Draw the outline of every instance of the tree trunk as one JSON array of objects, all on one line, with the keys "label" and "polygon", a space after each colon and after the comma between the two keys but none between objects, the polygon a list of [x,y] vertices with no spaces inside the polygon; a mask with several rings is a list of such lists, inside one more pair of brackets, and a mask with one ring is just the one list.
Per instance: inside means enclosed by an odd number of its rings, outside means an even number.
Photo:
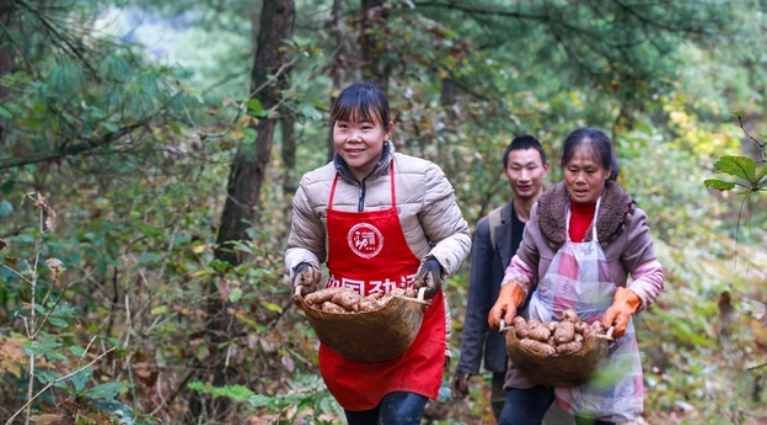
[{"label": "tree trunk", "polygon": [[[445,126],[445,131],[450,132],[455,131],[458,125],[458,116],[455,109],[457,96],[457,85],[449,78],[441,78],[440,104],[446,115]],[[437,158],[442,160],[443,149],[442,148],[442,144],[438,142],[436,145],[437,151]]]},{"label": "tree trunk", "polygon": [[363,78],[376,84],[386,93],[388,89],[388,82],[391,71],[391,64],[384,60],[387,53],[386,39],[382,33],[385,33],[388,15],[387,11],[389,7],[386,0],[361,0],[362,10],[363,15],[361,22],[361,46],[363,63],[362,68]]},{"label": "tree trunk", "polygon": [[[7,37],[0,37],[0,77],[15,70],[15,53],[10,41]],[[14,8],[14,4],[12,0],[0,0],[0,25],[7,30],[11,26],[12,22],[11,18]],[[6,95],[6,88],[0,84],[0,96]]]},{"label": "tree trunk", "polygon": [[[229,242],[248,238],[246,231],[254,224],[255,210],[259,205],[261,187],[264,181],[271,151],[276,117],[264,117],[249,126],[256,131],[257,136],[254,144],[243,144],[235,156],[231,166],[227,189],[227,197],[222,216],[217,242],[219,248],[216,252],[216,258],[235,266],[241,263],[241,258],[225,249],[219,249]],[[284,68],[287,61],[285,52],[280,50],[284,42],[292,33],[295,12],[293,0],[264,0],[254,64],[251,75],[251,98],[258,99],[266,111],[279,104],[283,91],[287,88],[289,70]],[[275,81],[270,81],[270,76],[276,76]]]},{"label": "tree trunk", "polygon": [[[334,0],[332,10],[332,23],[331,32],[334,36],[336,43],[336,52],[333,65],[331,69],[332,87],[330,103],[332,108],[345,83],[347,65],[347,51],[344,40],[343,6],[344,0]],[[327,154],[327,161],[332,161],[335,151],[332,136],[332,127],[328,133]]]},{"label": "tree trunk", "polygon": [[455,83],[450,78],[441,79],[442,85],[440,95],[440,103],[447,115],[449,122],[449,126],[455,125],[458,118],[455,108],[455,106],[457,99],[457,88]]},{"label": "tree trunk", "polygon": [[[0,78],[9,73],[14,72],[16,68],[15,55],[14,49],[11,46],[10,40],[6,37],[0,37]],[[14,4],[12,0],[0,0],[0,27],[5,28],[4,34],[12,25],[11,17],[14,9]],[[0,82],[0,104],[8,101],[9,93],[5,85]],[[4,143],[6,130],[1,124],[0,127],[0,146]]]},{"label": "tree trunk", "polygon": [[[264,181],[271,151],[276,117],[264,117],[249,126],[258,133],[254,144],[242,144],[232,161],[227,186],[227,196],[222,214],[214,257],[233,266],[241,264],[243,258],[231,249],[231,244],[235,241],[248,239],[247,229],[254,225],[262,185]],[[265,111],[269,110],[278,104],[288,83],[288,69],[283,68],[287,61],[286,53],[280,49],[292,32],[295,14],[294,0],[264,0],[261,15],[253,69],[251,73],[250,96],[259,100]],[[224,346],[236,330],[230,329],[234,322],[226,312],[224,301],[219,297],[216,282],[211,282],[209,289],[211,296],[207,307],[209,322],[207,326],[211,347]],[[212,351],[213,386],[227,385],[227,370],[225,366],[226,349],[221,352]],[[212,399],[205,400],[208,415],[213,418],[221,417],[231,407],[221,402],[221,397],[214,405]],[[201,401],[193,399],[190,408],[192,415],[198,416],[202,409]],[[273,81],[269,76],[277,76]]]},{"label": "tree trunk", "polygon": [[[285,199],[290,200],[297,189],[297,183],[295,174],[296,158],[296,151],[297,143],[294,134],[295,118],[291,115],[287,115],[281,120],[282,144],[282,160],[285,168],[283,176],[283,182],[282,187]],[[285,234],[290,231],[289,218],[292,208],[292,203],[286,201],[283,210],[286,225]]]}]

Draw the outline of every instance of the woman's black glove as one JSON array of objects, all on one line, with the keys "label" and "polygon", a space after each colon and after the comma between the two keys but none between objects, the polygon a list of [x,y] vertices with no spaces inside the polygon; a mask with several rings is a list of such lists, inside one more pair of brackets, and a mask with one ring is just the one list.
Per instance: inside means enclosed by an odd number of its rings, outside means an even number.
[{"label": "woman's black glove", "polygon": [[442,267],[436,258],[430,258],[423,263],[418,271],[413,283],[415,288],[419,289],[423,287],[429,288],[424,292],[424,298],[429,299],[433,298],[437,294],[443,283],[444,277],[444,272]]},{"label": "woman's black glove", "polygon": [[470,373],[456,372],[450,384],[450,388],[453,399],[464,399],[469,393],[468,383],[471,377]]},{"label": "woman's black glove", "polygon": [[320,269],[308,262],[302,262],[295,267],[292,285],[293,290],[295,291],[297,287],[302,287],[301,295],[304,296],[312,292],[316,291],[322,275],[321,274]]}]

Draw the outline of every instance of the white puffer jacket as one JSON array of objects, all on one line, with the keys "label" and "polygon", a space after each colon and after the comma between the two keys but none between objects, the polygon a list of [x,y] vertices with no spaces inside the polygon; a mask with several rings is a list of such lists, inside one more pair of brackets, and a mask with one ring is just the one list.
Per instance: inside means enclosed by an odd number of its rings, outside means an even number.
[{"label": "white puffer jacket", "polygon": [[332,162],[303,176],[293,202],[293,219],[285,259],[287,268],[292,278],[295,267],[302,262],[308,262],[317,266],[327,260],[327,206],[330,191],[336,172],[340,174],[336,190],[333,209],[346,211],[371,211],[391,208],[390,181],[390,163],[394,161],[397,206],[405,237],[413,253],[423,261],[430,257],[436,258],[448,276],[456,272],[471,250],[471,240],[469,228],[456,202],[452,186],[441,169],[432,162],[394,152],[391,144],[387,143],[383,158],[369,176],[362,182],[357,181],[338,157]]}]

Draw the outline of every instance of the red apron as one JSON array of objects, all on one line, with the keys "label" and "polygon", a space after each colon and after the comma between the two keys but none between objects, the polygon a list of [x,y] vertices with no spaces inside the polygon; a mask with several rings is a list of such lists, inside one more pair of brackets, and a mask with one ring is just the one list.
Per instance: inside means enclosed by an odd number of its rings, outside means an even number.
[{"label": "red apron", "polygon": [[[391,177],[391,208],[384,210],[357,212],[333,210],[332,205],[338,178],[336,174],[330,193],[327,216],[328,240],[328,257],[327,264],[330,274],[328,287],[339,286],[350,287],[360,294],[367,295],[377,292],[386,293],[397,287],[406,288],[411,286],[421,262],[412,252],[403,233],[396,204],[394,169],[392,162]],[[413,343],[400,358],[382,362],[361,362],[348,359],[320,343],[319,358],[320,372],[330,392],[344,409],[352,411],[368,410],[377,406],[386,394],[397,391],[413,392],[436,400],[442,379],[445,353],[445,305],[441,289],[426,309],[422,325]]]}]

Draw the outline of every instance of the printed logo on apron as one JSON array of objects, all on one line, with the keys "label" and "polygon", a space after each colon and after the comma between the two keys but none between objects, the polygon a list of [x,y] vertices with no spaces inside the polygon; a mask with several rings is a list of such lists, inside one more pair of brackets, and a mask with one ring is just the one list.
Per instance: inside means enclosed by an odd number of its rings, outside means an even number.
[{"label": "printed logo on apron", "polygon": [[383,248],[384,240],[383,236],[376,226],[365,222],[354,225],[349,231],[347,238],[349,246],[354,253],[360,257],[365,258],[372,258],[379,254]]}]

